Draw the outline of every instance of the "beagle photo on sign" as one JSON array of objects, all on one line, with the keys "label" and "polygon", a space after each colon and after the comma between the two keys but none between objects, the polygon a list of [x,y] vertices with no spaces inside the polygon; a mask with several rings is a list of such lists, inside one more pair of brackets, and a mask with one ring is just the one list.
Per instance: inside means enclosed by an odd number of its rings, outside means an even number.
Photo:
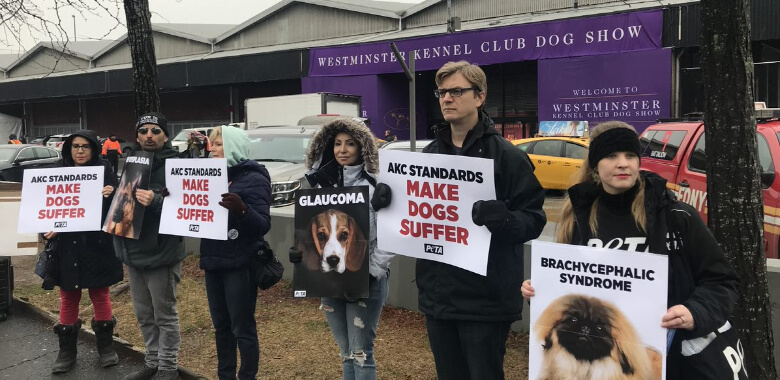
[{"label": "beagle photo on sign", "polygon": [[302,258],[300,263],[295,264],[293,279],[294,295],[298,297],[335,297],[358,298],[365,297],[368,293],[369,231],[368,189],[365,185],[361,187],[325,188],[299,190],[296,196],[295,222],[296,232],[294,248],[300,252]]}]

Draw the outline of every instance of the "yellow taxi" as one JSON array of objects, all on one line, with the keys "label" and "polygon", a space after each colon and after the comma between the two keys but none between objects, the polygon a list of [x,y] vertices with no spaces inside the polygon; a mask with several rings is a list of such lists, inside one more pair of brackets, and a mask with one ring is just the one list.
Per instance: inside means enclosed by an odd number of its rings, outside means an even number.
[{"label": "yellow taxi", "polygon": [[539,137],[513,140],[512,143],[528,154],[535,167],[535,175],[545,190],[567,190],[573,183],[574,177],[581,167],[584,159],[588,154],[589,139],[577,137]]}]

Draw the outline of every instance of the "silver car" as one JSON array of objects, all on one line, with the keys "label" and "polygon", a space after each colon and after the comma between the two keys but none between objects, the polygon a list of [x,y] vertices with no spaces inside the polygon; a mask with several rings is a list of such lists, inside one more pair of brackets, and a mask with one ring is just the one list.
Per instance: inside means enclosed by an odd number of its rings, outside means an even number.
[{"label": "silver car", "polygon": [[306,171],[305,164],[307,148],[314,133],[322,127],[314,124],[314,126],[298,126],[264,127],[246,131],[250,140],[249,153],[249,158],[265,165],[271,177],[272,195],[271,207],[276,207],[289,205],[295,203],[295,191],[302,187],[309,187],[303,175]]},{"label": "silver car", "polygon": [[[410,151],[410,145],[411,147],[410,141],[406,140],[397,141],[385,143],[385,144],[381,146],[381,149],[402,150],[406,151]],[[434,140],[416,140],[415,145],[415,152],[422,152],[425,147]]]}]

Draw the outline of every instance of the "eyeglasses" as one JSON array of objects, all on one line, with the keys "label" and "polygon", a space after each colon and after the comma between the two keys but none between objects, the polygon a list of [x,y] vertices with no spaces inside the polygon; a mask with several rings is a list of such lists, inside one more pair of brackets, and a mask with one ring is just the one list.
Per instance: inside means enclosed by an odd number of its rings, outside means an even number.
[{"label": "eyeglasses", "polygon": [[91,145],[87,144],[82,145],[72,144],[71,146],[72,150],[76,150],[76,151],[80,149],[84,151],[89,151],[92,149]]},{"label": "eyeglasses", "polygon": [[479,88],[473,87],[471,88],[462,88],[442,89],[438,89],[434,90],[434,94],[436,98],[444,98],[448,92],[452,97],[461,97],[465,91],[478,91]]},{"label": "eyeglasses", "polygon": [[[142,135],[146,135],[150,129],[146,127],[141,127],[137,129],[137,133]],[[157,135],[158,135],[163,132],[163,130],[159,128],[152,128],[151,130],[152,134]]]}]

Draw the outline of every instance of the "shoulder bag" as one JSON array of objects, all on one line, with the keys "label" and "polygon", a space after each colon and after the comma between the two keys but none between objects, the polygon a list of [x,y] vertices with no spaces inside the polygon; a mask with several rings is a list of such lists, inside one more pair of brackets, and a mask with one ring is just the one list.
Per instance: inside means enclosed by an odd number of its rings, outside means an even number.
[{"label": "shoulder bag", "polygon": [[284,270],[283,266],[274,253],[266,241],[262,241],[259,250],[252,255],[251,262],[251,266],[253,271],[256,284],[260,289],[265,290],[269,289],[281,280]]}]

